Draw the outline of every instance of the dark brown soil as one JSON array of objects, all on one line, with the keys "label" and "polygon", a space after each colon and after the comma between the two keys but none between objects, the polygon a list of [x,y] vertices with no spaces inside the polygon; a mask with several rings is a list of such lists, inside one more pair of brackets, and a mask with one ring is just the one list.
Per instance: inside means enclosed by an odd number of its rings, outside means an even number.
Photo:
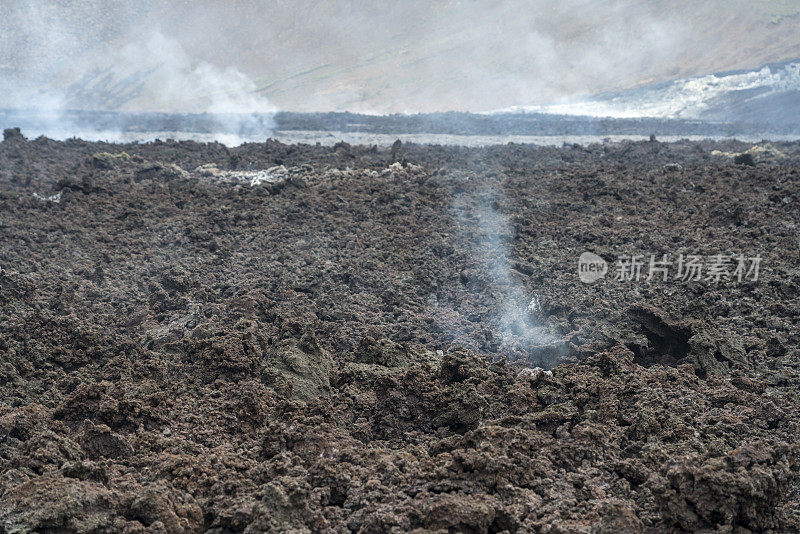
[{"label": "dark brown soil", "polygon": [[[707,532],[796,531],[799,527],[800,343],[800,143],[753,151],[755,167],[711,152],[742,152],[750,146],[737,143],[624,143],[550,149],[513,145],[492,148],[291,146],[270,142],[233,148],[187,142],[122,145],[25,139],[7,131],[0,158],[0,532],[405,532]],[[629,254],[760,254],[763,260],[758,282],[615,281],[612,276],[588,286],[577,279],[577,258],[586,250],[610,260]],[[272,180],[252,187],[234,172],[275,168]]]}]

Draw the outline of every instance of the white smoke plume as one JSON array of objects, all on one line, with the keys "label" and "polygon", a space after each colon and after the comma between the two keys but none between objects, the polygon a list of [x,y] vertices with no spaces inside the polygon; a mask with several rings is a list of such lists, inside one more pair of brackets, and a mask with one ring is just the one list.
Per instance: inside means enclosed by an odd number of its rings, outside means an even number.
[{"label": "white smoke plume", "polygon": [[[453,201],[455,219],[472,246],[471,255],[477,268],[489,275],[488,286],[482,289],[493,296],[497,304],[494,310],[494,329],[505,347],[519,347],[529,352],[529,358],[536,360],[535,350],[556,340],[536,315],[539,304],[537,296],[527,290],[519,277],[512,271],[511,242],[514,230],[502,208],[505,200],[498,184],[486,184],[472,192],[459,194]],[[538,365],[551,363],[536,361],[530,362]]]},{"label": "white smoke plume", "polygon": [[113,26],[102,28],[80,28],[74,21],[90,15],[80,11],[91,3],[78,3],[62,6],[31,0],[0,8],[5,10],[0,18],[0,41],[3,51],[0,81],[0,108],[33,110],[41,131],[25,132],[34,135],[40,133],[57,138],[76,136],[92,139],[123,140],[124,132],[114,130],[86,131],[84,126],[74,122],[75,111],[157,112],[179,114],[209,114],[204,123],[213,127],[216,139],[235,144],[240,134],[258,134],[265,138],[274,125],[272,117],[276,109],[264,96],[257,93],[255,83],[235,66],[219,66],[190,54],[180,41],[157,28],[143,29],[133,13],[120,12],[121,7],[116,5],[116,13],[123,16]]}]

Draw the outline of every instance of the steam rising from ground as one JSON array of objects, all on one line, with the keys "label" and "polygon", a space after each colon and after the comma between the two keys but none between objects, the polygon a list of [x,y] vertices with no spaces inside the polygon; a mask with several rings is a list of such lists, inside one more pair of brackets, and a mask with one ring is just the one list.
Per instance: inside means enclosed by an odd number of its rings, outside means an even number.
[{"label": "steam rising from ground", "polygon": [[[224,135],[223,141],[233,142],[240,134],[257,132],[266,136],[274,126],[271,116],[276,110],[264,96],[257,93],[255,83],[235,66],[219,66],[190,54],[179,40],[157,29],[145,29],[131,21],[141,20],[118,5],[114,8],[123,15],[121,27],[98,29],[77,28],[74,24],[65,24],[62,20],[80,19],[81,8],[91,3],[77,3],[66,8],[32,0],[16,4],[0,21],[0,44],[3,48],[0,107],[36,110],[47,134],[55,138],[72,136],[120,140],[120,131],[86,132],[70,121],[67,110],[109,110],[131,112],[207,113],[213,115],[213,122]],[[125,39],[114,39],[115,32],[124,33]],[[12,42],[10,36],[16,36],[17,42]]]},{"label": "steam rising from ground", "polygon": [[[514,231],[507,216],[502,211],[502,206],[505,202],[499,186],[484,185],[472,194],[464,193],[455,198],[453,204],[455,216],[459,225],[472,242],[473,249],[472,253],[476,266],[489,273],[488,288],[495,296],[499,304],[496,310],[496,330],[504,346],[519,346],[528,351],[552,343],[555,339],[536,317],[539,305],[537,296],[527,291],[518,275],[512,272],[510,246]],[[530,362],[539,364],[544,362]]]},{"label": "steam rising from ground", "polygon": [[[179,113],[201,113],[228,114],[253,112],[260,113],[275,112],[274,108],[266,99],[255,92],[256,87],[253,81],[234,67],[219,68],[207,62],[193,60],[177,40],[167,37],[158,30],[143,36],[141,41],[128,44],[119,53],[105,59],[106,66],[97,67],[90,75],[83,77],[87,82],[75,84],[69,88],[66,96],[70,107],[84,108],[111,96],[118,96],[118,101],[111,104],[115,109],[130,110],[168,111]],[[120,94],[115,95],[114,88],[119,88]]]}]

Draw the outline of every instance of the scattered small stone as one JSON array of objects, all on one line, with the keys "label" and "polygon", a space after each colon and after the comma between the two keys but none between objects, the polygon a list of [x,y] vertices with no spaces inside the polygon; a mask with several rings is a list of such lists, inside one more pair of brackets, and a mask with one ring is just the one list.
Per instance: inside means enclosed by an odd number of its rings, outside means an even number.
[{"label": "scattered small stone", "polygon": [[198,166],[194,171],[202,176],[209,177],[217,177],[221,172],[215,164],[211,163]]},{"label": "scattered small stone", "polygon": [[400,139],[397,139],[393,144],[391,148],[391,159],[395,161],[397,160],[400,155],[402,151],[402,143]]},{"label": "scattered small stone", "polygon": [[8,142],[17,140],[20,141],[24,141],[25,139],[21,132],[20,128],[7,128],[9,129],[4,129],[3,134],[3,141]]},{"label": "scattered small stone", "polygon": [[54,195],[46,196],[42,195],[36,192],[33,193],[33,197],[40,202],[45,202],[60,203],[62,195],[62,191],[60,191]]},{"label": "scattered small stone", "polygon": [[122,152],[114,154],[107,152],[99,152],[92,155],[92,164],[99,168],[108,170],[114,168],[118,165],[129,162],[131,161],[131,157],[127,152]]},{"label": "scattered small stone", "polygon": [[550,377],[554,376],[553,375],[552,371],[544,369],[540,367],[536,367],[532,368],[526,368],[521,370],[517,375],[522,377],[527,376],[533,379],[537,379],[544,376]]}]

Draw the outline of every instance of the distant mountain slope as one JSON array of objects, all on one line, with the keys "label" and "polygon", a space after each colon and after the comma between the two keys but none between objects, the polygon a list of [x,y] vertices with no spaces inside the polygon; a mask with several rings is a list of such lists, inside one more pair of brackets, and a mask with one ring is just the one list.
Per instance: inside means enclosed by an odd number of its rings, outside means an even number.
[{"label": "distant mountain slope", "polygon": [[515,107],[499,111],[526,112],[621,118],[653,117],[697,120],[756,125],[792,125],[800,128],[800,60],[770,64],[753,70],[730,71],[650,84],[632,89],[602,93],[588,97],[567,99],[559,103],[541,106]]},{"label": "distant mountain slope", "polygon": [[707,101],[707,106],[698,113],[697,117],[706,120],[754,124],[752,123],[769,124],[777,126],[793,125],[800,132],[800,60],[789,64],[768,66],[770,83],[749,87],[733,89]]},{"label": "distant mountain slope", "polygon": [[329,2],[306,0],[265,2],[257,0],[173,2],[150,0],[136,2],[85,0],[57,3],[40,0],[6,0],[0,3],[0,107],[51,101],[72,108],[171,111],[240,110],[251,104],[265,111],[264,98],[280,110],[348,110],[377,113],[458,110],[482,111],[507,107],[541,105],[572,96],[625,90],[649,84],[733,69],[747,69],[800,57],[800,2],[789,0],[745,1],[569,0],[564,2],[507,0],[412,0],[394,3],[336,0]]}]

